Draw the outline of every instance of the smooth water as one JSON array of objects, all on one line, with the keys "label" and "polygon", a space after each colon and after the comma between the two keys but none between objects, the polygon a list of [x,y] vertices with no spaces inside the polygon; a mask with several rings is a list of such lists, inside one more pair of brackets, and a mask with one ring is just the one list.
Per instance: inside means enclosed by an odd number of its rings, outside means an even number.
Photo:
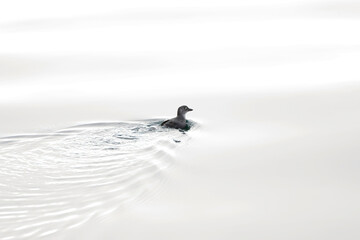
[{"label": "smooth water", "polygon": [[[360,174],[360,107],[360,30],[360,8],[359,1],[345,0],[268,0],[238,1],[234,0],[134,1],[107,0],[103,1],[68,0],[59,2],[39,0],[1,1],[0,13],[0,239],[92,240],[107,239],[141,240],[145,239],[168,240],[239,240],[360,240]],[[105,123],[123,120],[172,117],[183,103],[195,110],[188,117],[201,123],[201,132],[194,126],[188,132],[158,128],[159,119],[133,122]],[[91,122],[100,124],[65,127]]]},{"label": "smooth water", "polygon": [[[54,233],[79,226],[96,216],[105,215],[134,200],[144,198],[149,191],[153,192],[162,180],[162,172],[172,164],[173,149],[190,139],[188,132],[160,127],[161,119],[141,121],[106,123],[97,123],[75,126],[52,133],[39,135],[28,135],[0,138],[0,189],[1,194],[0,203],[0,235],[2,240],[11,239],[20,239],[48,237]],[[194,122],[189,122],[194,129]]]}]

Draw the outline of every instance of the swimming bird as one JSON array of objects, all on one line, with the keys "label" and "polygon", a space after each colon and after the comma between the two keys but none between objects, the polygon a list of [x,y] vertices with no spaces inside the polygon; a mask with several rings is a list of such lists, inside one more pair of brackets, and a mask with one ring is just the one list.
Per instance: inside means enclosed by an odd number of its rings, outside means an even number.
[{"label": "swimming bird", "polygon": [[177,113],[177,117],[167,120],[160,124],[163,126],[170,128],[182,129],[186,129],[187,125],[185,116],[187,112],[193,111],[194,110],[190,108],[184,105],[179,107]]}]

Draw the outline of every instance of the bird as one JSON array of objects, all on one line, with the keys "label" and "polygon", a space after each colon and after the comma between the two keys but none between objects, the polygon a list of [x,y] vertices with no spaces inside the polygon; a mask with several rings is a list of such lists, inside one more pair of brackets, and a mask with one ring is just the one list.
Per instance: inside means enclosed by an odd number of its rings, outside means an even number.
[{"label": "bird", "polygon": [[161,126],[178,129],[186,129],[187,127],[186,119],[185,116],[187,112],[193,111],[194,110],[190,108],[185,105],[179,107],[177,113],[177,117],[167,120],[161,123]]}]

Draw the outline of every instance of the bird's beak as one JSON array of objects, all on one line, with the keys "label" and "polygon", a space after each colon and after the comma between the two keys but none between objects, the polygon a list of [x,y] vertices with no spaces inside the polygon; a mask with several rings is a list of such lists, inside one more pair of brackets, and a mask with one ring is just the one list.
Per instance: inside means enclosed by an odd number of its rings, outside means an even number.
[{"label": "bird's beak", "polygon": [[188,111],[193,111],[193,109],[189,108]]}]

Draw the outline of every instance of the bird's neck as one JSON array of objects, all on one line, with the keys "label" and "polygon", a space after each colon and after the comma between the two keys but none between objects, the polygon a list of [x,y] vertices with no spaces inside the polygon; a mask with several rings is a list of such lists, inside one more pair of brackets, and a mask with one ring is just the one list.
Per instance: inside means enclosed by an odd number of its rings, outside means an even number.
[{"label": "bird's neck", "polygon": [[182,120],[187,120],[185,118],[185,114],[178,114],[177,117],[177,119]]}]

